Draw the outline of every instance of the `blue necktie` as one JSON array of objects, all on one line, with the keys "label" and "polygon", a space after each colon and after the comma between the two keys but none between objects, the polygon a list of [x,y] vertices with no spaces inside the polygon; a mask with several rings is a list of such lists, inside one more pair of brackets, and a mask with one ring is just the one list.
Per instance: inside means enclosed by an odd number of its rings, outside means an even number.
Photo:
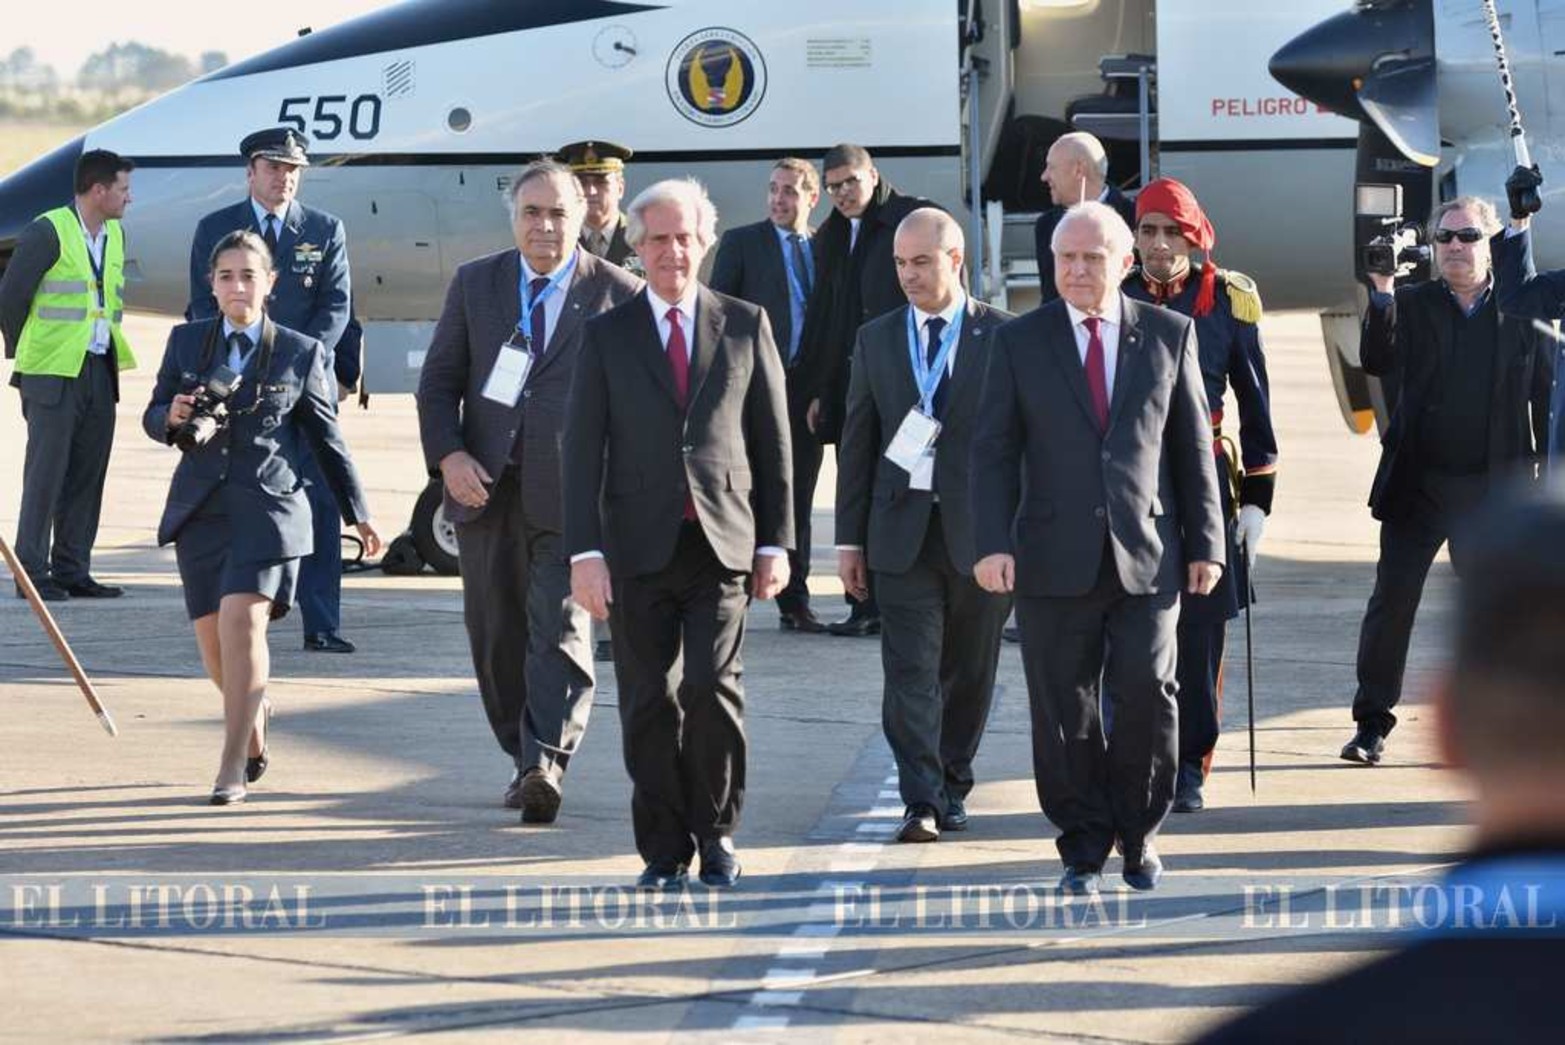
[{"label": "blue necktie", "polygon": [[[939,354],[941,335],[947,322],[939,316],[928,319],[925,326],[928,333],[928,342],[926,350],[926,366],[933,367]],[[932,398],[932,408],[937,419],[943,414],[946,397],[947,378],[941,377]]]},{"label": "blue necktie", "polygon": [[548,278],[538,277],[529,282],[529,295],[534,306],[530,318],[530,327],[531,349],[535,356],[540,356],[544,353],[546,345],[545,330],[545,306],[540,296],[549,283]]}]

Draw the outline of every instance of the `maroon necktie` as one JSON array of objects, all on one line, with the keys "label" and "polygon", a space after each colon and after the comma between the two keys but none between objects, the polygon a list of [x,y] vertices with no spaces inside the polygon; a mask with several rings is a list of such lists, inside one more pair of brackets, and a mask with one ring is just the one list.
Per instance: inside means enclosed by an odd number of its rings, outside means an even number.
[{"label": "maroon necktie", "polygon": [[1109,399],[1106,380],[1105,351],[1099,329],[1101,322],[1100,317],[1088,317],[1083,322],[1089,335],[1085,364],[1086,380],[1100,432],[1106,432],[1109,419]]},{"label": "maroon necktie", "polygon": [[[676,308],[670,308],[666,314],[671,327],[666,350],[676,392],[676,398],[681,411],[685,411],[688,405],[689,381],[689,354],[684,333],[680,323],[680,311]],[[684,509],[684,519],[694,522],[697,517],[693,500],[687,491]]]},{"label": "maroon necktie", "polygon": [[540,296],[549,283],[549,278],[537,277],[530,281],[529,290],[530,301],[533,306],[529,320],[530,348],[535,357],[543,354],[546,346],[545,329],[545,306]]}]

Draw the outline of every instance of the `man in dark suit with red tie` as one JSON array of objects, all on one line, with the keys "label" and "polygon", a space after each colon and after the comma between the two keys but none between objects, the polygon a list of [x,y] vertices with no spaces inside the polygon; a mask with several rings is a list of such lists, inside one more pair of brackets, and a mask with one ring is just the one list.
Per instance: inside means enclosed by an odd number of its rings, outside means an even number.
[{"label": "man in dark suit with red tie", "polygon": [[[1056,844],[1067,869],[1059,887],[1066,893],[1096,893],[1109,852],[1120,844],[1125,882],[1138,890],[1155,888],[1163,869],[1152,840],[1172,803],[1177,765],[1176,628],[1180,591],[1208,595],[1221,577],[1225,559],[1225,534],[1212,455],[1208,410],[1191,319],[1126,297],[1119,286],[1134,264],[1132,232],[1112,207],[1092,201],[1069,209],[1051,240],[1061,298],[996,330],[971,457],[978,582],[990,592],[1014,592],[1030,701],[1035,779],[1044,812],[1060,831]],[[1105,742],[1100,705],[1100,683],[1111,699],[1114,728]]]},{"label": "man in dark suit with red tie", "polygon": [[715,238],[716,212],[698,182],[670,179],[643,190],[629,208],[629,239],[643,261],[649,285],[642,294],[588,322],[571,393],[564,440],[565,529],[574,598],[597,619],[612,618],[625,760],[633,783],[632,809],[637,847],[647,865],[637,885],[649,889],[682,888],[691,857],[700,852],[700,880],[712,887],[732,887],[741,872],[731,839],[739,820],[746,778],[740,645],[749,598],[772,599],[786,584],[793,537],[790,449],[782,364],[762,309],[701,287],[695,274]]},{"label": "man in dark suit with red tie", "polygon": [[569,599],[569,565],[562,546],[560,443],[566,400],[586,320],[634,296],[641,280],[577,246],[586,205],[582,189],[568,167],[543,160],[522,170],[511,183],[512,230],[517,247],[464,263],[454,276],[420,376],[417,409],[426,461],[443,479],[446,517],[457,527],[466,625],[481,697],[494,735],[515,766],[502,800],[528,823],[553,823],[560,808],[564,774],[585,733],[593,699],[592,627],[584,610]]}]

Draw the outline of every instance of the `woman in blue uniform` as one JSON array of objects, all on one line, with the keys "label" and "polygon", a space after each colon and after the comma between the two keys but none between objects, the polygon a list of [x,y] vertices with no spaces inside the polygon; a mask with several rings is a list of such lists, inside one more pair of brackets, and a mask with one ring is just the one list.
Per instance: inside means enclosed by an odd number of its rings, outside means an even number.
[{"label": "woman in blue uniform", "polygon": [[171,333],[143,425],[151,438],[182,450],[159,527],[159,545],[174,543],[187,609],[194,626],[204,666],[224,697],[225,743],[211,801],[218,806],[241,802],[268,765],[266,726],[271,706],[264,695],[269,676],[268,622],[286,614],[293,600],[300,559],[313,549],[312,518],[299,470],[306,439],[315,453],[345,521],[357,528],[370,555],[378,554],[381,540],[369,521],[362,488],[335,418],[335,383],[326,370],[321,343],[271,322],[264,306],[275,279],[270,251],[254,232],[237,230],[220,240],[211,254],[210,276],[220,316],[178,326]]}]

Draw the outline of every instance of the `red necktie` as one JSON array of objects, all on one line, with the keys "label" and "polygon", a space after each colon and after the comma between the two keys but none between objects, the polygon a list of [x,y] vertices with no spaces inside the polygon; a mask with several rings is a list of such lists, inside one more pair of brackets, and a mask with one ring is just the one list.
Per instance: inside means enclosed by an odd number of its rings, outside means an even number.
[{"label": "red necktie", "polygon": [[1109,399],[1107,387],[1105,363],[1105,351],[1099,330],[1101,319],[1097,317],[1088,317],[1082,322],[1088,331],[1089,337],[1085,365],[1086,378],[1094,412],[1101,432],[1106,432],[1109,418]]},{"label": "red necktie", "polygon": [[[680,323],[680,311],[676,308],[670,308],[666,314],[671,327],[666,350],[676,392],[676,398],[681,411],[687,410],[689,387],[689,354],[684,333]],[[687,491],[684,509],[684,518],[689,521],[695,521],[697,517],[693,500]]]}]

